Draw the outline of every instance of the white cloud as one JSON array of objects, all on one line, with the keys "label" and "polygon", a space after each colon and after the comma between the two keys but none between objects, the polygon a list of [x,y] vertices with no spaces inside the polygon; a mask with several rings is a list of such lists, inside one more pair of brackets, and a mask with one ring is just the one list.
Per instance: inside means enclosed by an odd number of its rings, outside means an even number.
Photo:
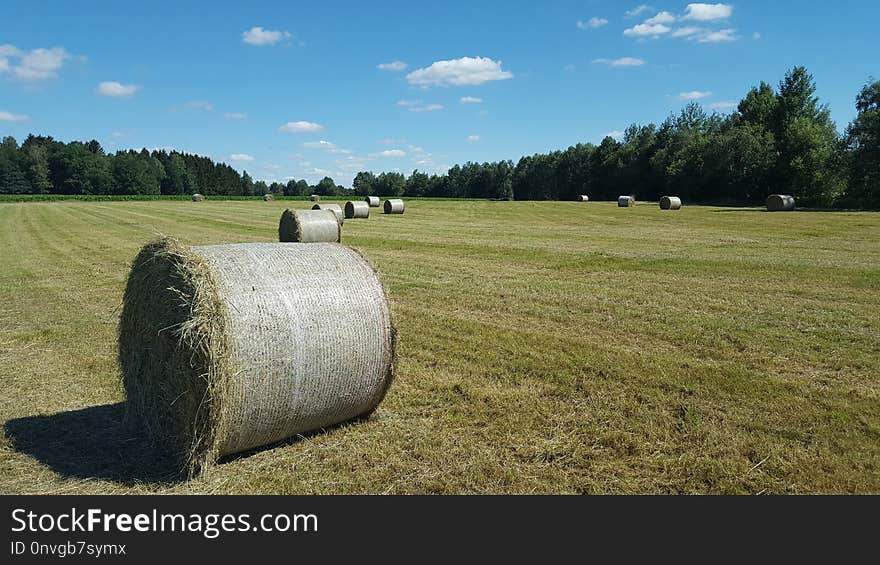
[{"label": "white cloud", "polygon": [[19,56],[22,52],[17,48],[10,44],[4,44],[0,46],[0,57],[4,57]]},{"label": "white cloud", "polygon": [[671,23],[676,21],[676,17],[669,12],[665,11],[661,11],[651,18],[647,19],[644,23],[649,25],[664,24]]},{"label": "white cloud", "polygon": [[111,133],[111,136],[115,138],[122,138],[127,136],[128,134],[127,132],[119,131],[115,131]]},{"label": "white cloud", "polygon": [[762,37],[760,32],[755,32],[752,34],[752,38],[755,40],[760,40],[761,38]]},{"label": "white cloud", "polygon": [[254,161],[254,157],[250,155],[246,154],[232,154],[228,157],[233,161],[238,162],[249,162]]},{"label": "white cloud", "polygon": [[202,100],[197,100],[193,101],[189,101],[187,104],[189,107],[206,110],[207,111],[213,111],[214,107],[212,103]]},{"label": "white cloud", "polygon": [[4,111],[0,111],[0,121],[17,122],[26,121],[30,119],[30,117],[26,115],[18,114],[13,113]]},{"label": "white cloud", "polygon": [[592,63],[606,64],[610,66],[620,67],[635,66],[641,66],[645,64],[645,61],[641,59],[630,57],[624,57],[616,59],[610,59],[602,58],[593,60]]},{"label": "white cloud", "polygon": [[235,112],[228,112],[223,114],[223,117],[227,119],[245,119],[247,118],[247,114],[243,113]]},{"label": "white cloud", "polygon": [[683,37],[689,37],[695,35],[701,34],[705,32],[704,28],[689,26],[677,29],[672,32],[671,36],[676,38]]},{"label": "white cloud", "polygon": [[578,20],[576,24],[578,29],[588,29],[586,28],[595,29],[604,26],[608,24],[608,19],[596,17],[592,17],[586,22]]},{"label": "white cloud", "polygon": [[406,107],[417,106],[415,105],[421,104],[421,100],[399,100],[396,104],[397,106]]},{"label": "white cloud", "polygon": [[711,92],[707,91],[691,91],[679,93],[678,98],[682,100],[687,100],[687,101],[703,99],[711,95]]},{"label": "white cloud", "polygon": [[[11,72],[16,79],[27,82],[33,82],[55,78],[66,60],[74,57],[64,49],[59,47],[47,49],[40,48],[25,52],[12,45],[5,44],[0,46],[0,72]],[[16,64],[9,61],[13,58],[17,59]]]},{"label": "white cloud", "polygon": [[129,97],[135,94],[140,88],[138,85],[125,85],[115,81],[100,82],[96,91],[102,95],[114,97]]},{"label": "white cloud", "polygon": [[444,106],[440,104],[428,104],[426,105],[417,107],[413,107],[409,108],[409,112],[431,112],[443,110]]},{"label": "white cloud", "polygon": [[735,102],[729,101],[723,101],[719,102],[713,103],[709,105],[709,109],[720,110],[729,110],[737,107],[739,105]]},{"label": "white cloud", "polygon": [[306,142],[301,146],[306,148],[333,149],[337,147],[334,143],[325,140]]},{"label": "white cloud", "polygon": [[716,4],[697,3],[687,4],[685,15],[682,17],[686,20],[705,21],[710,21],[729,18],[734,10],[732,5],[720,3]]},{"label": "white cloud", "polygon": [[480,140],[480,135],[470,135],[467,137],[467,141],[472,142],[476,142]]},{"label": "white cloud", "polygon": [[298,133],[315,132],[323,130],[325,127],[317,123],[305,121],[296,121],[294,122],[288,122],[280,127],[279,131],[291,133]]},{"label": "white cloud", "polygon": [[283,39],[288,39],[293,36],[287,31],[282,31],[268,30],[259,26],[255,26],[248,30],[242,33],[242,38],[245,43],[258,46],[275,44]]},{"label": "white cloud", "polygon": [[381,140],[378,142],[384,145],[395,145],[405,143],[405,139],[385,138]]},{"label": "white cloud", "polygon": [[392,149],[390,150],[386,150],[381,152],[377,154],[377,156],[386,157],[393,157],[398,158],[405,157],[406,153],[399,149]]},{"label": "white cloud", "polygon": [[405,70],[408,66],[407,64],[401,61],[395,61],[381,64],[377,65],[378,70],[389,71],[393,71],[397,72]]},{"label": "white cloud", "polygon": [[460,103],[465,104],[475,104],[482,103],[483,99],[478,97],[466,96],[460,98]]},{"label": "white cloud", "polygon": [[701,35],[696,39],[700,43],[708,43],[731,42],[735,41],[739,38],[735,35],[736,31],[735,29],[722,29]]},{"label": "white cloud", "polygon": [[638,24],[630,28],[627,29],[623,32],[625,36],[638,37],[656,36],[668,33],[672,30],[668,26],[661,24],[656,24],[652,25],[646,24]]},{"label": "white cloud", "polygon": [[625,13],[626,17],[636,17],[640,15],[653,9],[651,6],[645,5],[644,4],[630,10]]},{"label": "white cloud", "polygon": [[483,57],[463,57],[458,59],[437,61],[427,67],[418,69],[406,75],[407,80],[410,84],[426,88],[432,86],[452,86],[477,85],[492,81],[509,79],[513,77],[512,73],[502,69],[502,62]]},{"label": "white cloud", "polygon": [[619,139],[623,137],[625,135],[625,131],[615,130],[610,132],[606,133],[604,137],[611,137],[615,139]]}]

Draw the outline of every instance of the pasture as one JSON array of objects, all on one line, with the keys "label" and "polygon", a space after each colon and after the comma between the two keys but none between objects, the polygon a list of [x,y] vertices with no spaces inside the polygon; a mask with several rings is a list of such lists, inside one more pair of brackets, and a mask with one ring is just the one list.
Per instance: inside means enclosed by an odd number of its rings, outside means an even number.
[{"label": "pasture", "polygon": [[155,447],[122,423],[123,399],[116,359],[116,332],[126,275],[138,249],[157,234],[173,235],[189,245],[276,240],[279,215],[286,206],[310,207],[310,202],[210,201],[196,204],[182,201],[0,203],[0,493],[880,493],[880,214],[868,212],[767,213],[760,209],[695,207],[665,213],[649,202],[621,210],[616,203],[407,201],[404,216],[386,216],[373,209],[368,220],[345,220],[342,242],[361,250],[378,270],[391,298],[400,341],[396,378],[384,402],[368,421],[347,424],[226,461],[191,481],[175,481]]}]

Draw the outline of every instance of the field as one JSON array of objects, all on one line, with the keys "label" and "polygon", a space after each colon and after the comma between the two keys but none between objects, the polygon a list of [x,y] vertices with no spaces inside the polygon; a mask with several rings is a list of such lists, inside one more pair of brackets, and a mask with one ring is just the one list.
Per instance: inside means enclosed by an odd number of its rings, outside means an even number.
[{"label": "field", "polygon": [[174,481],[148,441],[120,425],[123,399],[116,362],[116,328],[128,266],[141,245],[160,232],[193,244],[275,240],[279,213],[293,202],[146,202],[0,203],[0,493],[880,493],[880,214],[837,212],[768,213],[757,209],[690,207],[663,213],[650,203],[620,210],[612,203],[409,202],[405,216],[382,216],[344,223],[344,242],[363,251],[379,271],[392,299],[400,340],[397,378],[383,404],[369,421],[345,425],[233,459],[188,482]]}]

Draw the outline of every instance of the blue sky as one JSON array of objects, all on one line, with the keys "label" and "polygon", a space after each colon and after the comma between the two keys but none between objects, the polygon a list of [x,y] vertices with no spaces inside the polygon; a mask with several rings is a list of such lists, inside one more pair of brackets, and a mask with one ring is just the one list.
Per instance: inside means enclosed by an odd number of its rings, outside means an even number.
[{"label": "blue sky", "polygon": [[5,0],[0,27],[0,134],[22,139],[31,131],[65,140],[97,138],[107,150],[166,147],[210,156],[267,181],[305,178],[313,182],[328,174],[346,186],[358,170],[442,171],[457,162],[508,159],[599,140],[634,123],[659,122],[691,99],[724,113],[761,79],[775,85],[790,66],[805,65],[816,77],[820,97],[841,129],[854,117],[854,96],[869,76],[880,77],[879,1],[742,1],[726,3],[583,1],[577,2],[349,2],[42,2]]}]

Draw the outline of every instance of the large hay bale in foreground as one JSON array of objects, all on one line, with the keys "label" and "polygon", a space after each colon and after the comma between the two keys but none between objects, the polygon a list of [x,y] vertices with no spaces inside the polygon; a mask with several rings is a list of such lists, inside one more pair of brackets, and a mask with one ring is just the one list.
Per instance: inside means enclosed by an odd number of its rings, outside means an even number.
[{"label": "large hay bale in foreground", "polygon": [[766,206],[768,211],[791,211],[795,210],[795,200],[793,196],[787,195],[774,194],[767,197]]},{"label": "large hay bale in foreground", "polygon": [[330,210],[334,212],[337,216],[338,221],[343,224],[344,220],[344,213],[342,208],[339,204],[333,203],[317,203],[312,206],[312,210]]},{"label": "large hay bale in foreground", "polygon": [[342,245],[329,243],[305,244],[254,243],[187,247],[167,238],[146,245],[134,260],[125,292],[119,330],[119,359],[127,402],[127,422],[141,426],[154,440],[178,458],[184,471],[192,475],[222,456],[255,448],[371,413],[382,400],[392,380],[396,340],[389,305],[377,275],[363,257]]},{"label": "large hay bale in foreground", "polygon": [[201,202],[205,200],[205,199],[204,195],[197,193],[196,193],[191,196],[193,202]]},{"label": "large hay bale in foreground", "polygon": [[365,202],[359,201],[346,201],[344,208],[344,215],[346,219],[353,218],[369,218],[370,205]]},{"label": "large hay bale in foreground", "polygon": [[576,201],[582,202],[586,202],[590,200],[589,199],[588,195],[579,195],[576,199]]},{"label": "large hay bale in foreground", "polygon": [[367,202],[370,207],[379,207],[380,205],[380,198],[376,196],[367,196],[363,201]]},{"label": "large hay bale in foreground", "polygon": [[404,201],[401,199],[386,199],[384,202],[384,206],[383,210],[384,214],[404,214]]},{"label": "large hay bale in foreground", "polygon": [[267,193],[263,195],[264,202],[265,201],[273,201],[274,199],[274,195],[270,193]]},{"label": "large hay bale in foreground", "polygon": [[335,213],[331,210],[295,210],[285,209],[281,216],[278,231],[280,242],[295,242],[306,243],[329,242],[341,242],[341,225]]},{"label": "large hay bale in foreground", "polygon": [[618,207],[631,207],[635,205],[635,198],[631,196],[625,195],[621,195],[618,199]]},{"label": "large hay bale in foreground", "polygon": [[659,206],[661,210],[677,210],[681,209],[682,205],[681,198],[674,196],[663,196],[659,202]]},{"label": "large hay bale in foreground", "polygon": [[315,194],[311,194],[313,195],[310,195],[310,200],[313,201],[320,201],[320,195]]}]

